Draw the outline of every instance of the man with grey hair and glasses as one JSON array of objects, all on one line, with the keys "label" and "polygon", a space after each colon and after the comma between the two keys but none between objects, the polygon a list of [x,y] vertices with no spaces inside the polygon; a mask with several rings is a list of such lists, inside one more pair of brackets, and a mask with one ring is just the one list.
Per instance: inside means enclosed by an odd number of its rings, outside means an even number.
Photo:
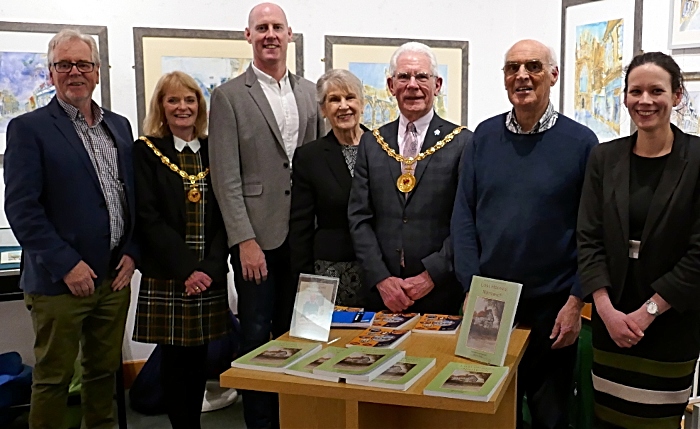
[{"label": "man with grey hair and glasses", "polygon": [[473,274],[521,283],[523,287],[516,316],[520,324],[531,328],[530,342],[518,369],[518,428],[522,427],[521,404],[526,393],[533,428],[568,428],[568,404],[577,349],[576,345],[581,325],[581,284],[577,273],[576,226],[580,195],[589,151],[599,142],[591,130],[556,112],[550,100],[550,89],[557,81],[559,73],[553,51],[535,40],[522,40],[511,47],[506,56],[503,69],[505,87],[513,109],[482,122],[465,148],[452,221],[456,275],[468,294]]},{"label": "man with grey hair and glasses", "polygon": [[138,253],[133,237],[135,206],[132,167],[132,132],[127,119],[102,108],[91,98],[99,79],[99,55],[94,38],[66,28],[49,41],[48,62],[51,83],[55,86],[56,96],[45,106],[11,120],[7,129],[7,147],[4,158],[5,210],[12,230],[23,250],[23,268],[20,280],[26,305],[30,311],[36,337],[34,344],[36,363],[34,367],[29,426],[34,429],[62,428],[66,411],[69,385],[73,376],[75,360],[81,352],[83,428],[112,428],[114,424],[112,405],[116,371],[121,364],[121,349],[130,297],[130,283]]},{"label": "man with grey hair and glasses", "polygon": [[437,60],[429,46],[410,41],[398,48],[390,60],[390,75],[387,79],[388,88],[396,98],[400,114],[398,119],[362,136],[358,151],[348,208],[351,236],[356,254],[364,275],[363,284],[367,296],[365,305],[368,309],[428,313],[457,314],[464,294],[454,274],[452,245],[450,237],[450,220],[458,179],[458,167],[463,147],[472,132],[437,116],[433,108],[435,97],[439,94],[443,80],[438,74]]}]

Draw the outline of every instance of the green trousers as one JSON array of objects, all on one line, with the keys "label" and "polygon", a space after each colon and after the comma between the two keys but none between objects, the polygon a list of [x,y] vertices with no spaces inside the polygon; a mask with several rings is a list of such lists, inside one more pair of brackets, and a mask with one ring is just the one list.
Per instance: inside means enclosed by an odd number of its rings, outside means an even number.
[{"label": "green trousers", "polygon": [[115,374],[121,364],[121,350],[130,298],[130,286],[114,293],[110,287],[112,279],[108,279],[97,285],[94,293],[88,297],[77,297],[71,294],[52,296],[25,294],[25,304],[30,311],[36,338],[34,345],[36,364],[34,369],[29,423],[30,429],[61,429],[67,407],[68,390],[74,371],[74,364],[80,349],[82,353],[81,363],[83,368],[81,393],[83,416],[82,428],[113,428],[115,424],[113,409],[113,396],[115,385]]}]

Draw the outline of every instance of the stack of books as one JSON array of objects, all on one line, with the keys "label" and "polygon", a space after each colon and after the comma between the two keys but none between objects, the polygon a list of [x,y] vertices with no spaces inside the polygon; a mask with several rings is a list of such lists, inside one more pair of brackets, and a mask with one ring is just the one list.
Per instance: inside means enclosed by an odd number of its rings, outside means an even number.
[{"label": "stack of books", "polygon": [[375,317],[372,326],[397,329],[400,330],[405,329],[421,316],[419,313],[390,313],[378,312]]},{"label": "stack of books", "polygon": [[373,326],[363,331],[356,337],[346,344],[347,347],[358,346],[392,349],[396,347],[401,343],[406,340],[411,333],[411,330],[402,330],[389,328],[375,327]]},{"label": "stack of books", "polygon": [[331,327],[336,328],[367,328],[371,325],[375,317],[375,312],[365,312],[363,308],[335,306],[332,317]]},{"label": "stack of books", "polygon": [[232,367],[273,372],[285,372],[286,368],[291,366],[308,355],[316,352],[323,347],[319,344],[272,340],[232,362]]},{"label": "stack of books", "polygon": [[405,357],[405,352],[403,351],[354,346],[337,353],[331,358],[322,363],[313,370],[313,374],[323,376],[344,378],[346,381],[350,379],[360,381],[369,381],[374,379],[400,360]]},{"label": "stack of books", "polygon": [[435,366],[436,358],[427,358],[406,356],[372,380],[368,381],[361,381],[353,379],[347,379],[346,383],[389,389],[405,391],[409,388],[429,370]]},{"label": "stack of books", "polygon": [[347,350],[346,348],[334,347],[331,346],[309,355],[301,360],[285,369],[286,374],[321,380],[325,381],[338,382],[341,378],[338,376],[326,376],[312,373],[314,369],[332,358],[340,352]]},{"label": "stack of books", "polygon": [[452,335],[456,333],[462,321],[462,316],[456,316],[436,314],[423,314],[420,318],[412,330],[412,332],[419,333],[437,334],[446,335]]}]

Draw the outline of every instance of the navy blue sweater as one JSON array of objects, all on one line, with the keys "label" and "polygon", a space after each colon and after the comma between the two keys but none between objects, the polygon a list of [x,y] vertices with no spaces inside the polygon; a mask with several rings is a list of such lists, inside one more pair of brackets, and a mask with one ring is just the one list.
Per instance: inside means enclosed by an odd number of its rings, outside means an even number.
[{"label": "navy blue sweater", "polygon": [[462,159],[463,164],[453,213],[451,231],[454,248],[454,265],[456,274],[465,291],[469,291],[472,274],[523,283],[522,298],[538,297],[569,289],[572,295],[581,296],[581,288],[577,273],[576,230],[578,208],[587,160],[591,149],[598,143],[596,135],[588,128],[560,114],[554,126],[543,133],[523,135],[510,132],[505,125],[506,113],[484,121],[478,126],[471,140],[465,147]]}]

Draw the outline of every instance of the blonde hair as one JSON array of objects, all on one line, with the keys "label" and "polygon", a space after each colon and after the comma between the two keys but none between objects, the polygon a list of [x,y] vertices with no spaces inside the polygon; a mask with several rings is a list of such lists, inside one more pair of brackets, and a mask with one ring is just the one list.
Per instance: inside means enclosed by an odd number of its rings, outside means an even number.
[{"label": "blonde hair", "polygon": [[143,123],[143,129],[145,134],[156,137],[164,137],[172,134],[166,120],[162,102],[167,92],[171,90],[183,89],[194,92],[197,98],[198,104],[198,110],[196,119],[194,124],[196,137],[201,138],[205,138],[208,124],[206,101],[201,90],[196,82],[192,77],[181,71],[173,71],[162,76],[158,81],[153,95],[151,99],[149,111]]}]

